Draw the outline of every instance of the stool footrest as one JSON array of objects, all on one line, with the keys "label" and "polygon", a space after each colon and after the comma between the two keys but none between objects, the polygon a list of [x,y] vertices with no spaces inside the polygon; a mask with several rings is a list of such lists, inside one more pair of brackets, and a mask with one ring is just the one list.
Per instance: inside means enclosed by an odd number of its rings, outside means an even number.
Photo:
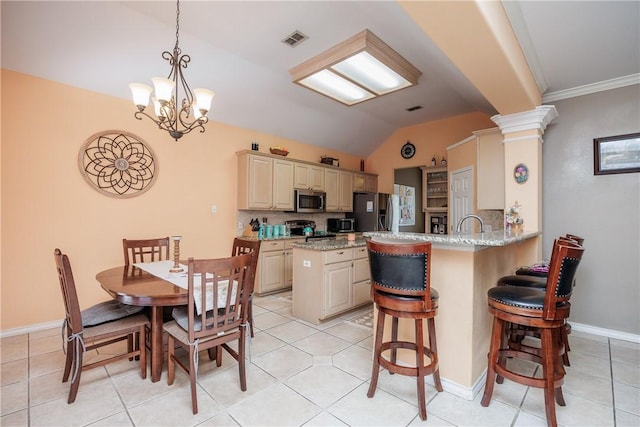
[{"label": "stool footrest", "polygon": [[415,343],[403,341],[383,342],[379,350],[376,355],[380,365],[391,373],[396,373],[401,375],[419,377],[419,369],[422,370],[424,375],[432,374],[438,370],[438,361],[437,354],[433,353],[429,347],[423,347],[422,353],[430,359],[430,363],[419,367],[415,367],[400,365],[382,356],[382,353],[386,351],[393,351],[399,349],[406,349],[418,352],[418,348]]}]

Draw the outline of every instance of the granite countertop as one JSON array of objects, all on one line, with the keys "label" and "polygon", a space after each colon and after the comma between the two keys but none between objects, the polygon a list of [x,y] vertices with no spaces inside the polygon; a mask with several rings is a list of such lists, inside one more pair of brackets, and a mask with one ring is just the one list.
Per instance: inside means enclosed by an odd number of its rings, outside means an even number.
[{"label": "granite countertop", "polygon": [[300,242],[292,243],[292,247],[295,248],[307,249],[320,251],[324,251],[349,248],[366,246],[366,239],[362,238],[356,238],[354,242],[350,242],[346,239],[340,239],[324,240],[320,239],[312,240],[308,242]]},{"label": "granite countertop", "polygon": [[434,246],[465,247],[474,247],[505,246],[520,242],[537,236],[543,234],[539,231],[529,231],[525,230],[520,232],[512,233],[502,230],[482,233],[455,234],[432,234],[401,232],[396,233],[388,232],[365,232],[363,236],[380,240],[397,240],[420,241],[427,241],[432,242]]}]

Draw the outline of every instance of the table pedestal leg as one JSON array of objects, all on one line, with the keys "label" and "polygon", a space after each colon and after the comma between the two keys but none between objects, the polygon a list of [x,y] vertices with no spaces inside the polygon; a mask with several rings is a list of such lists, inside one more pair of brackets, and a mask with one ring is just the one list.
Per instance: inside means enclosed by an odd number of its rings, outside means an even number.
[{"label": "table pedestal leg", "polygon": [[160,380],[163,367],[163,342],[162,338],[163,330],[163,306],[151,306],[151,317],[150,321],[151,325],[150,348],[151,346],[151,378],[152,382],[156,382]]}]

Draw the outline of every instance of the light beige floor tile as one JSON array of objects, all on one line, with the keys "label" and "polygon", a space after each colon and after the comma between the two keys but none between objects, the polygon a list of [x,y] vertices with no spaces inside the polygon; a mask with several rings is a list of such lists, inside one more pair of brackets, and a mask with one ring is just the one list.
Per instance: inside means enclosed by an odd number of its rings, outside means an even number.
[{"label": "light beige floor tile", "polygon": [[251,345],[251,353],[252,357],[256,357],[284,346],[287,344],[285,342],[267,333],[261,332],[255,334],[254,338],[252,338]]},{"label": "light beige floor tile", "polygon": [[3,416],[27,408],[28,406],[28,381],[22,381],[15,383],[0,387],[0,411]]},{"label": "light beige floor tile", "polygon": [[566,368],[571,371],[578,371],[592,375],[607,378],[611,378],[610,366],[610,362],[608,358],[604,359],[580,352],[570,351],[569,353],[570,367]]},{"label": "light beige floor tile", "polygon": [[259,298],[254,298],[254,305],[258,306],[266,310],[271,311],[275,311],[291,307],[293,302],[289,299],[282,297],[271,296],[273,297]]},{"label": "light beige floor tile", "polygon": [[630,386],[625,384],[614,382],[613,388],[614,390],[615,404],[615,408],[637,415],[640,415],[640,388]]},{"label": "light beige floor tile", "polygon": [[[67,399],[70,389],[70,384],[72,377],[72,372],[67,382],[63,383],[62,378],[63,372],[62,370],[55,372],[35,377],[30,380],[30,385],[29,389],[30,395],[30,405],[37,405],[53,400],[63,398]],[[97,386],[100,387],[112,387],[111,381],[103,367],[100,367],[83,372],[80,377],[80,385],[78,391],[78,395],[82,394],[85,388]]]},{"label": "light beige floor tile", "polygon": [[640,351],[640,344],[639,342],[635,342],[611,338],[609,340],[612,347],[623,347],[628,349],[632,349]]},{"label": "light beige floor tile", "polygon": [[28,377],[28,359],[24,358],[10,362],[0,364],[0,384],[2,386],[21,381],[26,381]]},{"label": "light beige floor tile", "polygon": [[254,327],[262,331],[268,330],[276,326],[284,324],[292,320],[288,318],[277,314],[272,312],[268,312],[260,315],[254,315]]},{"label": "light beige floor tile", "polygon": [[[515,408],[520,408],[528,389],[528,387],[518,383],[505,379],[502,384],[494,384],[492,396],[492,401],[494,400],[499,401]],[[485,389],[483,389],[479,395],[483,395]]]},{"label": "light beige floor tile", "polygon": [[331,406],[326,410],[348,425],[353,426],[371,426],[376,425],[380,426],[401,425],[406,425],[414,419],[418,413],[417,405],[413,405],[382,390],[378,390],[373,398],[366,398],[368,384],[363,384]]},{"label": "light beige floor tile", "polygon": [[30,414],[31,426],[42,426],[85,425],[105,418],[109,416],[123,411],[124,408],[113,386],[95,386],[91,387],[80,388],[76,400],[73,404],[67,404],[67,397],[58,399],[42,404],[31,407]]},{"label": "light beige floor tile", "polygon": [[150,375],[144,380],[137,375],[118,376],[112,379],[126,406],[131,407],[169,393],[175,390],[181,390],[188,395],[190,395],[189,388],[189,377],[181,370],[176,367],[175,379],[173,385],[169,386],[167,383],[167,374],[166,369],[162,374],[160,380],[156,382],[151,382]]},{"label": "light beige floor tile", "polygon": [[221,409],[220,405],[216,402],[197,385],[198,414],[193,415],[192,406],[191,395],[189,387],[173,390],[169,393],[154,398],[134,407],[130,408],[129,412],[136,426],[194,426],[212,417]]},{"label": "light beige floor tile", "polygon": [[295,426],[304,424],[321,412],[320,408],[281,383],[278,383],[257,393],[229,408],[228,413],[242,426]]},{"label": "light beige floor tile", "polygon": [[226,412],[224,413],[220,413],[215,415],[202,423],[197,426],[199,427],[235,427],[240,425]]},{"label": "light beige floor tile", "polygon": [[352,343],[356,343],[365,339],[372,335],[372,330],[361,326],[343,322],[333,327],[326,330],[326,332],[333,335]]},{"label": "light beige floor tile", "polygon": [[313,362],[312,356],[291,346],[287,346],[262,355],[253,359],[252,363],[264,370],[271,375],[279,380],[283,380],[311,366]]},{"label": "light beige floor tile", "polygon": [[640,416],[633,414],[628,413],[620,410],[615,410],[616,422],[616,427],[636,427],[640,426]]},{"label": "light beige floor tile", "polygon": [[2,415],[0,418],[0,425],[8,427],[19,427],[28,426],[28,409],[17,411],[7,415]]},{"label": "light beige floor tile", "polygon": [[29,357],[28,356],[28,341],[26,335],[20,335],[18,336],[2,338],[2,344],[0,347],[0,362],[5,363]]},{"label": "light beige floor tile", "polygon": [[432,400],[428,402],[427,411],[432,413],[445,420],[459,426],[505,426],[510,425],[515,420],[517,413],[517,409],[493,399],[488,407],[481,406],[480,402],[482,395],[480,394],[472,401],[467,400],[449,393],[438,393]]},{"label": "light beige floor tile", "polygon": [[596,401],[608,406],[613,406],[611,390],[611,382],[610,378],[603,378],[577,371],[573,371],[567,368],[567,373],[564,379],[564,384],[562,388],[565,393],[569,393],[573,395]]},{"label": "light beige floor tile", "polygon": [[423,421],[418,415],[412,420],[409,426],[417,426],[438,427],[445,427],[454,426],[454,425],[443,419],[429,412],[429,408],[427,405],[427,420]]},{"label": "light beige floor tile", "polygon": [[316,333],[317,330],[296,321],[292,321],[270,328],[267,332],[271,335],[290,344]]},{"label": "light beige floor tile", "polygon": [[28,338],[30,341],[35,340],[42,338],[54,336],[61,337],[61,332],[62,320],[60,323],[60,327],[51,328],[33,332],[28,333]]},{"label": "light beige floor tile", "polygon": [[[376,394],[378,390],[383,390],[406,401],[406,402],[418,406],[417,393],[417,378],[413,377],[396,374],[392,375],[386,370],[382,369],[379,375]],[[438,393],[434,386],[430,385],[426,382],[431,376],[427,376],[425,379],[425,385],[426,403],[430,400]]]},{"label": "light beige floor tile", "polygon": [[591,341],[596,341],[604,343],[609,343],[609,338],[605,336],[600,336],[572,329],[572,330],[569,336],[569,342],[571,347],[573,337],[575,338],[587,339]]},{"label": "light beige floor tile", "polygon": [[638,344],[618,341],[614,344],[612,339],[611,350],[611,360],[614,362],[618,362],[630,364],[635,366],[640,367],[640,345]]},{"label": "light beige floor tile", "polygon": [[332,366],[313,366],[285,380],[286,384],[291,388],[322,408],[326,408],[362,384],[361,380],[339,369]]},{"label": "light beige floor tile", "polygon": [[205,378],[199,377],[198,382],[203,389],[210,395],[224,408],[228,408],[248,397],[259,392],[275,383],[276,379],[255,365],[248,364],[246,369],[247,381],[247,390],[243,392],[240,388],[239,372],[238,368],[230,369],[209,375]]},{"label": "light beige floor tile", "polygon": [[339,352],[353,344],[349,342],[321,331],[319,331],[305,338],[299,340],[294,343],[294,346],[306,352],[315,356],[327,355],[332,355]]},{"label": "light beige floor tile", "polygon": [[129,427],[134,426],[128,414],[124,411],[123,411],[105,418],[94,423],[89,424],[88,426],[95,427]]},{"label": "light beige floor tile", "polygon": [[322,426],[329,427],[346,426],[346,424],[341,421],[331,414],[325,411],[317,415],[303,426],[307,426],[322,427]]},{"label": "light beige floor tile", "polygon": [[[556,404],[556,416],[559,424],[567,427],[574,426],[578,427],[597,426],[613,426],[613,408],[600,403],[564,392],[566,406],[563,407]],[[546,419],[543,390],[536,388],[530,388],[521,409],[536,416]]]},{"label": "light beige floor tile", "polygon": [[[34,378],[41,375],[44,375],[59,371],[62,372],[65,366],[66,356],[60,351],[53,352],[30,357],[29,360],[29,377]],[[63,377],[61,373],[60,378]]]},{"label": "light beige floor tile", "polygon": [[516,420],[513,426],[516,427],[545,427],[548,425],[545,418],[542,418],[528,413],[523,411],[520,411]]},{"label": "light beige floor tile", "polygon": [[289,318],[290,320],[294,320],[296,319],[292,312],[292,307],[290,306],[285,308],[284,308],[274,311],[274,313],[276,313],[282,316]]},{"label": "light beige floor tile", "polygon": [[361,347],[357,346],[352,346],[333,356],[333,365],[353,375],[362,380],[369,380],[371,376],[372,364],[372,352]]},{"label": "light beige floor tile", "polygon": [[62,352],[62,339],[60,335],[51,335],[35,339],[29,340],[29,356],[31,357],[48,353],[55,352]]},{"label": "light beige floor tile", "polygon": [[613,380],[617,382],[623,383],[628,385],[640,388],[640,367],[623,363],[616,362],[612,362]]},{"label": "light beige floor tile", "polygon": [[607,342],[600,341],[578,337],[571,335],[570,340],[571,351],[569,355],[570,360],[574,353],[583,353],[603,359],[609,360],[609,346]]}]

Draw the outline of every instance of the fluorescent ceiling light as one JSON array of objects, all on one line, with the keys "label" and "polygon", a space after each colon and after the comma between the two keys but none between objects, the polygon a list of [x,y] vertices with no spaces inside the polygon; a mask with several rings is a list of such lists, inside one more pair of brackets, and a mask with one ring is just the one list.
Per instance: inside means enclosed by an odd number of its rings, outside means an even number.
[{"label": "fluorescent ceiling light", "polygon": [[360,33],[295,67],[289,70],[293,82],[310,89],[350,106],[410,86],[417,85],[421,72],[367,29]]}]

